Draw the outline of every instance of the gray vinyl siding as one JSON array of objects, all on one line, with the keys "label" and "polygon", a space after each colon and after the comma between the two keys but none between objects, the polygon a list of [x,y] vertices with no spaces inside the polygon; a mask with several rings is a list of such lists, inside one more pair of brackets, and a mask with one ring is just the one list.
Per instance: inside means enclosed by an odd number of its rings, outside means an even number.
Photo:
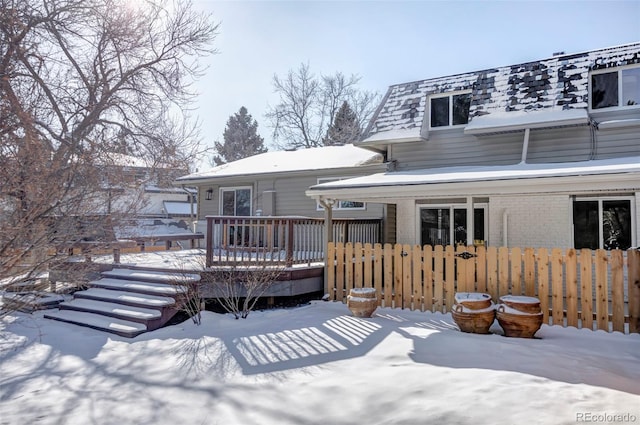
[{"label": "gray vinyl siding", "polygon": [[590,159],[591,145],[591,132],[589,126],[585,125],[578,127],[571,127],[551,129],[543,129],[531,130],[526,161],[529,163],[543,163],[585,161]]},{"label": "gray vinyl siding", "polygon": [[464,134],[462,128],[457,129],[430,131],[428,140],[423,142],[395,144],[391,146],[390,159],[397,161],[397,170],[406,170],[456,166],[479,165],[505,165],[520,162],[523,138],[523,133],[511,133],[480,137]]},{"label": "gray vinyl siding", "polygon": [[[474,165],[504,165],[520,163],[524,140],[524,131],[476,136],[465,135],[461,129],[431,132],[427,141],[391,145],[389,159],[397,161],[396,170],[405,170]],[[595,131],[595,140],[592,141],[591,127],[587,125],[582,126],[531,130],[526,158],[527,163],[568,162],[634,156],[640,156],[640,126],[633,126]]]},{"label": "gray vinyl siding", "polygon": [[[252,191],[252,214],[256,214],[256,210],[262,210],[264,216],[265,196],[273,196],[264,192],[275,192],[275,204],[271,215],[285,216],[324,217],[324,210],[318,210],[315,200],[306,196],[305,192],[309,187],[318,184],[318,178],[341,178],[364,175],[383,171],[384,165],[374,169],[368,167],[366,171],[348,170],[331,170],[320,172],[299,173],[279,176],[271,176],[252,181],[228,179],[224,182],[213,184],[204,183],[199,187],[198,218],[203,219],[208,215],[220,215],[220,188],[251,187]],[[383,204],[366,203],[364,210],[334,210],[333,217],[338,218],[383,218]],[[213,196],[211,200],[206,200],[206,192],[209,188],[213,190]]]},{"label": "gray vinyl siding", "polygon": [[[339,178],[362,175],[361,173],[347,172],[332,171],[324,173],[302,176],[283,177],[275,180],[273,186],[276,192],[276,215],[287,215],[324,218],[324,210],[318,210],[315,200],[306,196],[305,192],[309,187],[318,184],[318,178]],[[336,218],[381,218],[383,215],[383,206],[380,204],[367,203],[364,210],[334,210],[333,215]]]}]

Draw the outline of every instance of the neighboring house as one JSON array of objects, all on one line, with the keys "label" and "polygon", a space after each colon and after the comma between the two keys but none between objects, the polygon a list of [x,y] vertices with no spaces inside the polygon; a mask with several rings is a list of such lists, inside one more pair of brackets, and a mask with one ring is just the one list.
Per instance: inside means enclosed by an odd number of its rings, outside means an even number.
[{"label": "neighboring house", "polygon": [[558,54],[548,59],[391,86],[371,121],[363,139],[358,145],[384,154],[391,165],[389,171],[313,186],[305,193],[313,199],[345,199],[368,203],[383,203],[396,214],[397,242],[411,244],[482,244],[492,246],[603,248],[628,248],[640,244],[640,42],[627,45],[568,55]]},{"label": "neighboring house", "polygon": [[[136,239],[147,244],[164,243],[164,239],[178,240],[179,236],[193,233],[193,224],[197,208],[195,193],[192,188],[174,186],[173,181],[179,176],[184,174],[186,170],[163,164],[149,164],[145,160],[129,155],[114,153],[104,160],[105,187],[109,194],[114,193],[117,199],[105,203],[103,213],[111,213],[117,217],[119,213],[125,213],[126,221],[116,220],[113,224],[116,237],[120,239]],[[109,181],[109,176],[115,174],[114,183]]]},{"label": "neighboring house", "polygon": [[[198,232],[206,233],[206,216],[214,215],[229,216],[281,216],[324,217],[323,208],[305,195],[305,190],[309,187],[320,183],[376,173],[385,170],[382,154],[349,145],[305,149],[294,151],[277,151],[260,154],[215,167],[207,171],[195,173],[178,178],[175,184],[196,187],[198,191]],[[345,199],[335,205],[334,218],[382,218],[385,214],[382,204],[355,202]]]}]

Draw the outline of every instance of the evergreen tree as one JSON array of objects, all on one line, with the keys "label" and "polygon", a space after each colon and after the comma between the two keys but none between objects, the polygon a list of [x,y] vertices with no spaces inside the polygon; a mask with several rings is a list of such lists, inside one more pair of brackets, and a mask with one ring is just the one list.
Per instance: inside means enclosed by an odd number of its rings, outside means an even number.
[{"label": "evergreen tree", "polygon": [[324,139],[323,142],[324,146],[347,144],[355,142],[359,139],[361,132],[357,116],[346,101],[344,101],[339,109],[336,113]]},{"label": "evergreen tree", "polygon": [[215,142],[215,148],[218,154],[213,159],[214,165],[219,165],[241,159],[258,154],[267,152],[263,139],[257,132],[258,123],[248,112],[244,106],[240,108],[239,112],[229,117],[223,136],[224,143]]}]

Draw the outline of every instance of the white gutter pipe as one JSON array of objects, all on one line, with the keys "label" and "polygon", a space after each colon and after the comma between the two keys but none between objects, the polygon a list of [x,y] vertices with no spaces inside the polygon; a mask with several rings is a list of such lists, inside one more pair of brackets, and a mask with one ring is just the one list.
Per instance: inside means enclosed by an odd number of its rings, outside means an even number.
[{"label": "white gutter pipe", "polygon": [[503,212],[503,221],[502,219],[503,225],[503,239],[502,246],[507,247],[508,245],[508,213],[506,209]]},{"label": "white gutter pipe", "polygon": [[527,163],[526,162],[528,152],[528,148],[530,135],[530,128],[526,128],[525,130],[523,144],[521,158],[521,164]]}]

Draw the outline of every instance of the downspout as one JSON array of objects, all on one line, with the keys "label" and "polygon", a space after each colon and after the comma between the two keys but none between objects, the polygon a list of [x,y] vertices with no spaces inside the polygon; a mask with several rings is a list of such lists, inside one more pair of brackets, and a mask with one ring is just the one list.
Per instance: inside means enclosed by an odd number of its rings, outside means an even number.
[{"label": "downspout", "polygon": [[502,219],[503,225],[503,239],[502,246],[507,247],[508,245],[508,213],[506,209],[503,212],[503,221]]},{"label": "downspout", "polygon": [[469,196],[467,198],[467,218],[466,222],[467,234],[467,240],[466,242],[467,246],[474,246],[474,236],[475,232],[474,227],[474,212],[473,197]]},{"label": "downspout", "polygon": [[519,163],[523,164],[526,163],[527,156],[528,152],[529,141],[530,135],[530,128],[526,128],[525,130],[523,144],[521,158],[521,162]]}]

